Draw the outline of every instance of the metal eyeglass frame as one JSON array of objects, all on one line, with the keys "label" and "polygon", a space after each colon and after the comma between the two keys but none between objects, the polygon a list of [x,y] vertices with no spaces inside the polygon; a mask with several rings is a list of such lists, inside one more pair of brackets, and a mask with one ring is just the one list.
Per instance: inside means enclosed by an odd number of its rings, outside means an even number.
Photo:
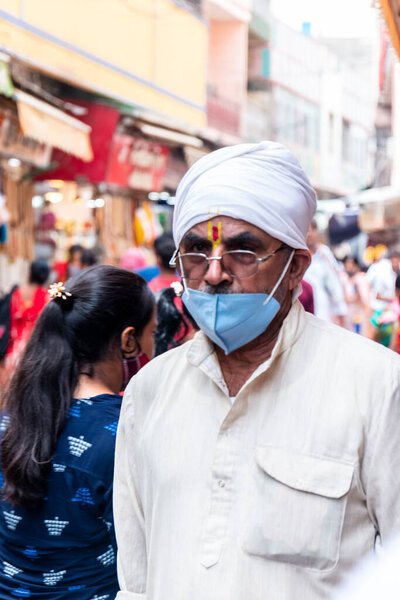
[{"label": "metal eyeglass frame", "polygon": [[[228,272],[229,276],[234,278],[243,279],[255,275],[258,270],[258,265],[267,261],[280,251],[284,249],[290,249],[286,244],[282,244],[279,248],[263,257],[257,257],[254,251],[246,250],[235,250],[224,252],[219,256],[214,257],[210,256],[210,257],[203,253],[196,253],[192,252],[180,254],[178,248],[174,253],[169,262],[170,267],[177,267],[177,259],[189,255],[194,256],[203,257],[208,264],[207,268],[204,274],[208,271],[209,262],[212,260],[216,260],[221,261],[221,266],[224,271],[225,269],[223,259],[224,255],[229,254],[231,255],[237,253],[255,255],[255,271],[249,275],[240,277]],[[181,274],[182,279],[186,279],[185,274]],[[187,277],[187,279],[195,279]]]}]

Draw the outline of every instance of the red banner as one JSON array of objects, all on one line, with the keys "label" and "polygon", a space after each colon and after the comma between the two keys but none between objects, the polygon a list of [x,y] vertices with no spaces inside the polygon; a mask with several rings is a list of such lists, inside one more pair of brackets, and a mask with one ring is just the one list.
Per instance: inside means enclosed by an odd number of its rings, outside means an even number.
[{"label": "red banner", "polygon": [[160,144],[152,142],[121,133],[115,133],[111,148],[107,176],[107,183],[125,187],[147,191],[162,191],[163,187],[163,179],[166,171],[169,151],[169,148]]}]

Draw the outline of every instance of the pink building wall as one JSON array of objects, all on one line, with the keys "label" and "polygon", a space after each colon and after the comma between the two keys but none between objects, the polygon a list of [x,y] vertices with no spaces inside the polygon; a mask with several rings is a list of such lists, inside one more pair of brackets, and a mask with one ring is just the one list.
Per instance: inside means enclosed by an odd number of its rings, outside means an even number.
[{"label": "pink building wall", "polygon": [[248,24],[240,21],[233,21],[214,19],[209,21],[209,53],[208,76],[208,98],[207,109],[209,126],[240,137],[242,129],[242,117],[247,97],[247,57],[248,35]]},{"label": "pink building wall", "polygon": [[248,24],[237,21],[211,20],[209,24],[209,53],[208,80],[211,87],[216,90],[217,94],[222,98],[243,106],[246,98],[247,82],[247,54]]}]

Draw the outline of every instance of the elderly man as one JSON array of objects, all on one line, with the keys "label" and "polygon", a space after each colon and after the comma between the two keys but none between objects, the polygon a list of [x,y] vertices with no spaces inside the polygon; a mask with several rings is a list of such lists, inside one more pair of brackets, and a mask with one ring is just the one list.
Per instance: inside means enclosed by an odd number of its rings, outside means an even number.
[{"label": "elderly man", "polygon": [[196,162],[179,185],[174,220],[175,260],[185,287],[183,299],[202,331],[190,342],[152,361],[132,380],[124,399],[117,441],[114,505],[119,555],[120,600],[315,600],[329,597],[337,583],[372,546],[378,533],[384,541],[400,521],[399,434],[399,358],[388,350],[305,312],[297,300],[301,279],[311,259],[305,237],[315,209],[315,195],[298,162],[288,150],[272,141],[220,149]]}]

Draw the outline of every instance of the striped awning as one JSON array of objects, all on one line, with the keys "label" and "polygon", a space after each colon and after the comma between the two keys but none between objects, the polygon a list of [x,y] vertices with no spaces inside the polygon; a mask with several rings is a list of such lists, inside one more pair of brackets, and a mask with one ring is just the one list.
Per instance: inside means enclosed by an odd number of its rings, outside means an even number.
[{"label": "striped awning", "polygon": [[62,111],[43,101],[20,90],[15,90],[14,97],[17,103],[18,115],[21,129],[24,135],[38,141],[60,149],[81,159],[84,161],[89,162],[93,160],[93,153],[90,138],[91,127],[79,120],[68,115]]}]

